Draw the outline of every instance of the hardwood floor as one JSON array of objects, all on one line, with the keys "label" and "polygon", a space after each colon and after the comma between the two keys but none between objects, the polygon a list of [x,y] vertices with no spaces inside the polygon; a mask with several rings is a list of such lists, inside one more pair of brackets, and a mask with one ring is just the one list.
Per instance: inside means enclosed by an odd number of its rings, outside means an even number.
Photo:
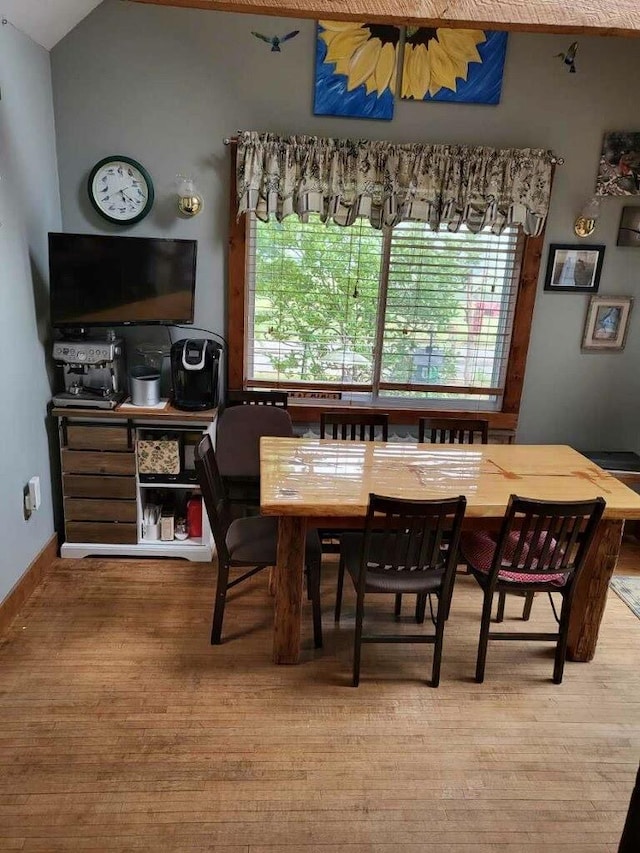
[{"label": "hardwood floor", "polygon": [[[60,560],[0,643],[0,851],[215,851],[221,853],[310,853],[316,851],[439,853],[603,853],[616,851],[640,754],[640,621],[611,591],[595,660],[590,664],[567,663],[564,684],[552,685],[552,649],[545,644],[490,644],[485,684],[473,683],[481,598],[473,579],[459,575],[445,640],[441,686],[435,691],[422,682],[430,670],[432,646],[365,646],[360,688],[350,688],[353,596],[346,591],[342,627],[334,629],[335,563],[326,563],[323,581],[325,650],[313,652],[308,601],[304,629],[304,662],[296,667],[275,667],[271,662],[271,600],[266,572],[234,591],[227,606],[223,646],[208,646],[214,576],[211,566],[180,561]],[[640,544],[626,544],[619,572],[640,574]],[[545,630],[551,619],[547,600],[535,601],[532,619]],[[392,600],[376,603],[376,617],[391,625]],[[506,626],[515,623],[522,601],[508,600]]]}]

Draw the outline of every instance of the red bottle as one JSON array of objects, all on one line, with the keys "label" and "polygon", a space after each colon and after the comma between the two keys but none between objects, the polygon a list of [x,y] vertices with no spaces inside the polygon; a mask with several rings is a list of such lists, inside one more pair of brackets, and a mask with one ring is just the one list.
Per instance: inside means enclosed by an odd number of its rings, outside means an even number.
[{"label": "red bottle", "polygon": [[202,535],[202,501],[201,497],[191,497],[187,503],[187,527],[189,538],[200,538]]}]

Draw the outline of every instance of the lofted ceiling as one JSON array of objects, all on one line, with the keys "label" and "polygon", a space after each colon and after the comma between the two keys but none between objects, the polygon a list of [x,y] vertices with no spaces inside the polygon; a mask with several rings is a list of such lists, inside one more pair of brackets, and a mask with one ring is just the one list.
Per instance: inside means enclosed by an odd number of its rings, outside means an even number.
[{"label": "lofted ceiling", "polygon": [[[640,36],[640,17],[637,0],[584,0],[580,4],[559,0],[348,0],[338,3],[334,0],[132,0],[139,3],[306,18],[348,19],[405,24],[430,24],[447,22],[451,26],[469,26],[539,32],[587,33],[609,35]],[[99,4],[102,0],[0,0],[0,15],[49,50]]]},{"label": "lofted ceiling", "polygon": [[103,0],[0,0],[0,14],[16,27],[42,46],[49,50],[97,6]]}]

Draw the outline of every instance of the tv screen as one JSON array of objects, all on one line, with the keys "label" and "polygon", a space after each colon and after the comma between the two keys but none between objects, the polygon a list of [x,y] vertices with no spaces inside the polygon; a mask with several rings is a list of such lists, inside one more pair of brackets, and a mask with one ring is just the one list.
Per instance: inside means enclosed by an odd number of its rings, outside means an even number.
[{"label": "tv screen", "polygon": [[49,233],[49,248],[51,324],[55,327],[112,326],[135,324],[176,323],[192,323],[195,285],[197,244],[194,240]]}]

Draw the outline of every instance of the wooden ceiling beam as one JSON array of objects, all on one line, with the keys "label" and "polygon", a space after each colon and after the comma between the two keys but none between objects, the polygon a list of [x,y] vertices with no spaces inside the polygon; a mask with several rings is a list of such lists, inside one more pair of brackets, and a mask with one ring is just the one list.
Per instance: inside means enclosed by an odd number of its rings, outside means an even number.
[{"label": "wooden ceiling beam", "polygon": [[346,20],[380,23],[477,28],[532,32],[542,32],[640,37],[640,15],[638,11],[638,0],[586,0],[578,4],[564,0],[347,0],[339,3],[335,0],[133,0],[137,2],[158,5],[299,18]]}]

